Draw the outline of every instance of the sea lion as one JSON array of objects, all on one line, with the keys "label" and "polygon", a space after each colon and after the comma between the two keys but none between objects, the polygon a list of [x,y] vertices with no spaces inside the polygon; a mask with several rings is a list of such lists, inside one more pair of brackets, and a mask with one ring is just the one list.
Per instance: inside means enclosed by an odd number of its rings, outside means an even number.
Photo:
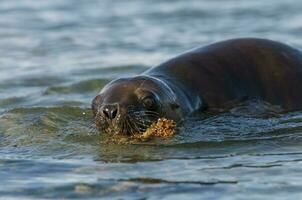
[{"label": "sea lion", "polygon": [[229,105],[248,100],[259,100],[280,106],[286,111],[302,109],[302,55],[300,51],[287,45],[272,40],[252,38],[233,39],[212,44],[183,53],[159,65],[148,70],[137,76],[114,80],[107,84],[95,98],[92,103],[92,109],[95,117],[97,129],[104,132],[130,134],[143,131],[154,121],[160,117],[171,119],[178,121],[193,113],[224,108]]}]

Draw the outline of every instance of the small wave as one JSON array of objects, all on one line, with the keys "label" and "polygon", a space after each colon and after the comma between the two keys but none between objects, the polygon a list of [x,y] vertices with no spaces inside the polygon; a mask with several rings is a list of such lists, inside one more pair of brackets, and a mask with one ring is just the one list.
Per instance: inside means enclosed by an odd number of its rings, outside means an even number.
[{"label": "small wave", "polygon": [[[69,157],[73,155],[79,155],[88,150],[89,145],[85,147],[80,144],[86,144],[89,139],[91,149],[97,136],[95,133],[94,125],[92,121],[92,114],[90,110],[91,109],[71,107],[34,107],[30,108],[16,108],[8,111],[0,116],[0,127],[2,139],[0,143],[2,150],[9,149],[17,151],[23,149],[25,153],[33,156],[38,155],[48,155],[52,157],[62,157],[66,156]],[[11,147],[19,147],[15,149],[11,149]],[[29,153],[26,149],[30,150]],[[66,149],[63,151],[60,149]]]},{"label": "small wave", "polygon": [[67,77],[63,78],[55,76],[39,75],[39,77],[30,77],[26,76],[22,77],[22,76],[4,81],[0,83],[0,88],[4,88],[27,87],[38,87],[49,86],[65,82],[69,79]]},{"label": "small wave", "polygon": [[11,98],[0,99],[0,105],[3,109],[5,107],[9,107],[13,104],[14,105],[18,105],[18,104],[23,102],[25,99],[25,97],[9,97]]},{"label": "small wave", "polygon": [[[97,133],[90,108],[85,108],[65,106],[57,106],[55,107],[43,107],[15,108],[7,111],[0,116],[0,131],[1,140],[0,145],[4,150],[16,147],[23,150],[28,153],[27,148],[30,152],[30,155],[48,155],[56,157],[69,157],[78,156],[86,153],[95,155],[97,159],[99,158],[106,161],[113,160],[129,160],[146,160],[159,159],[172,157],[194,157],[202,152],[207,152],[212,151],[218,153],[222,150],[226,153],[230,153],[235,149],[241,149],[242,146],[253,148],[258,145],[259,150],[275,146],[283,146],[285,149],[288,145],[295,144],[300,144],[302,141],[302,116],[301,112],[289,113],[282,113],[270,118],[263,118],[262,111],[260,116],[248,117],[245,109],[242,116],[229,112],[219,114],[212,116],[193,116],[181,125],[179,133],[172,138],[168,139],[156,139],[145,142],[140,142],[120,144],[105,143],[106,139],[110,138],[110,135]],[[83,82],[93,89],[95,83],[99,84],[99,80]],[[175,154],[175,148],[180,151]],[[62,147],[66,150],[61,151]]]},{"label": "small wave", "polygon": [[57,94],[69,94],[73,93],[77,94],[79,93],[83,94],[84,93],[95,92],[95,93],[99,92],[102,87],[105,87],[103,86],[111,80],[105,79],[92,79],[94,80],[89,80],[81,81],[77,83],[72,84],[67,86],[55,86],[47,88],[45,92],[44,91],[44,95]]},{"label": "small wave", "polygon": [[132,73],[137,74],[147,69],[147,66],[139,65],[135,65],[127,65],[109,66],[105,66],[96,68],[86,69],[82,69],[76,70],[71,73],[74,75],[95,75],[97,74],[101,76],[106,76],[114,74],[119,75],[119,76],[125,74],[125,73],[128,74]]}]

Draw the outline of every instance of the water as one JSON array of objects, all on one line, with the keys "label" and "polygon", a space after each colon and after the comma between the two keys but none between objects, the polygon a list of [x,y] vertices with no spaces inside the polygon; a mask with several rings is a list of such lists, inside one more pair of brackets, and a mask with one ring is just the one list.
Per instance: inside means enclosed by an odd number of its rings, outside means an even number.
[{"label": "water", "polygon": [[302,49],[302,3],[297,0],[268,0],[264,1],[216,0],[211,1],[199,0],[180,1],[154,0],[111,1],[103,0],[69,0],[35,1],[1,0],[0,6],[0,199],[64,199],[75,198],[82,199],[103,197],[110,199],[194,199],[300,199],[302,194],[302,182],[300,177],[302,172],[302,112],[285,113],[281,114],[272,113],[268,115],[262,104],[243,105],[231,112],[205,118],[198,116],[191,118],[184,124],[179,134],[170,139],[160,139],[134,144],[110,144],[104,143],[108,136],[91,132],[92,120],[90,102],[97,92],[110,80],[119,77],[137,74],[159,63],[188,49],[229,38],[250,36],[274,39]]}]

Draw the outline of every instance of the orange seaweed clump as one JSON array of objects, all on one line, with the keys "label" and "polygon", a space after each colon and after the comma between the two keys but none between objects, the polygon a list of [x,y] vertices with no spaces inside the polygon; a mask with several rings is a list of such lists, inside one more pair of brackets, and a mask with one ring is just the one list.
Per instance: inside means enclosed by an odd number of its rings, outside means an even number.
[{"label": "orange seaweed clump", "polygon": [[164,118],[159,118],[157,121],[153,122],[150,126],[145,132],[141,133],[136,133],[130,137],[125,136],[117,134],[104,141],[100,142],[103,144],[134,144],[139,141],[146,141],[154,137],[168,138],[173,136],[175,134],[176,122],[173,120],[168,119]]},{"label": "orange seaweed clump", "polygon": [[164,118],[160,118],[155,122],[153,122],[149,128],[141,135],[138,137],[141,139],[147,139],[151,137],[170,137],[174,135],[175,133],[175,129],[176,125],[175,121],[168,119]]}]

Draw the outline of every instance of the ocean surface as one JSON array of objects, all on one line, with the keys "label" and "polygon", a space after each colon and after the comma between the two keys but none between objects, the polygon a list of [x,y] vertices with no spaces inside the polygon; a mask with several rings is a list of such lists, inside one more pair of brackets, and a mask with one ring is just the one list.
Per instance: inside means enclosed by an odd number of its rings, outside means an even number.
[{"label": "ocean surface", "polygon": [[0,199],[98,199],[102,198],[113,199],[285,199],[302,199],[302,111],[281,114],[271,111],[270,106],[260,102],[252,102],[218,115],[205,117],[193,116],[185,122],[176,136],[169,139],[156,139],[145,142],[118,144],[105,142],[109,136],[95,131],[90,106],[91,100],[108,81],[120,77],[138,74],[186,50],[218,41],[238,37],[262,37],[280,41],[302,50],[302,2],[298,0],[266,0],[262,1],[248,0],[113,0],[25,0],[0,0]]}]

